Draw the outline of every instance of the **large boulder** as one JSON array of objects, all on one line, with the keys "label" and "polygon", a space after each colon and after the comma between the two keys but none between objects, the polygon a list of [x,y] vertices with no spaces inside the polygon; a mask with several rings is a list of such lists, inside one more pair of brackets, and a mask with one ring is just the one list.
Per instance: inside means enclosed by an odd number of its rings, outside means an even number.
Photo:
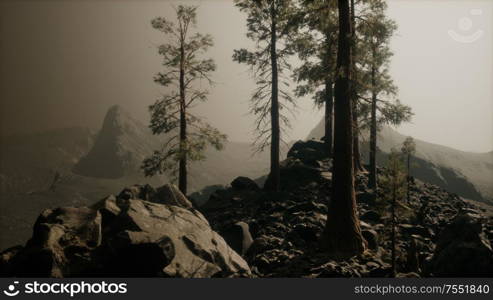
[{"label": "large boulder", "polygon": [[121,193],[117,196],[117,200],[122,201],[130,200],[135,199],[143,200],[151,202],[164,204],[177,206],[188,209],[194,208],[192,202],[187,199],[178,188],[173,184],[166,184],[156,189],[147,184],[145,185],[141,185],[137,184],[129,187],[124,188]]},{"label": "large boulder", "polygon": [[287,154],[287,157],[298,159],[307,164],[310,165],[314,164],[317,161],[322,160],[328,158],[326,147],[324,143],[313,140],[309,140],[307,141],[297,141],[290,149]]},{"label": "large boulder", "polygon": [[178,188],[178,187],[172,184],[167,184],[157,189],[156,193],[152,199],[152,202],[164,204],[178,206],[187,209],[192,209],[193,205],[191,201],[188,200]]},{"label": "large boulder", "polygon": [[[250,271],[246,262],[233,250],[228,246],[222,237],[210,228],[209,224],[197,210],[193,212],[181,207],[154,203],[138,200],[130,200],[127,207],[118,217],[112,225],[112,233],[108,241],[108,247],[117,253],[130,246],[136,245],[157,243],[166,255],[171,258],[168,264],[162,269],[163,275],[175,277],[195,277],[199,278],[217,276],[248,275]],[[174,257],[170,257],[174,252]]]},{"label": "large boulder", "polygon": [[[301,186],[305,186],[310,184],[317,183],[325,180],[322,177],[322,173],[320,168],[316,166],[304,164],[301,160],[290,157],[280,163],[280,176],[281,180],[280,184],[282,190],[293,190]],[[273,185],[272,178],[268,175],[266,182],[265,180],[264,189],[270,190]]]},{"label": "large boulder", "polygon": [[219,234],[212,230],[204,216],[192,207],[190,202],[173,186],[167,185],[159,189],[148,198],[162,203],[151,202],[135,198],[143,195],[136,186],[126,189],[117,197],[109,196],[90,207],[74,208],[70,207],[45,210],[40,216],[34,226],[33,236],[24,248],[2,253],[0,268],[3,276],[56,277],[82,277],[101,276],[124,277],[214,277],[249,276],[250,270],[247,264],[225,241]]},{"label": "large boulder", "polygon": [[460,214],[441,231],[438,237],[437,245],[431,261],[431,271],[435,276],[446,277],[489,277],[493,276],[493,252],[490,243],[484,234],[480,220],[469,214]]},{"label": "large boulder", "polygon": [[231,186],[233,189],[240,190],[259,190],[259,187],[255,181],[247,177],[241,176],[240,176],[236,178],[231,182]]},{"label": "large boulder", "polygon": [[45,209],[38,218],[33,228],[33,235],[26,245],[11,261],[9,269],[13,273],[8,275],[28,277],[64,277],[77,274],[83,274],[84,270],[93,269],[92,252],[102,244],[102,219],[99,211],[85,207],[79,208],[65,207],[54,209]]}]

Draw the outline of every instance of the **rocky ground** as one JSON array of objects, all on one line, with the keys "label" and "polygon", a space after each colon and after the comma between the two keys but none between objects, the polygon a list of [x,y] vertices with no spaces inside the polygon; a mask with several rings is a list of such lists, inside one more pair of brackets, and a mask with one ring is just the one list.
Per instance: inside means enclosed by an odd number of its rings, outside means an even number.
[{"label": "rocky ground", "polygon": [[[0,254],[0,276],[36,276],[51,277],[102,276],[225,277],[390,277],[390,232],[388,208],[384,203],[374,201],[367,186],[367,173],[359,174],[356,181],[358,210],[368,249],[363,254],[344,261],[335,261],[318,249],[318,241],[325,224],[331,186],[331,162],[323,156],[322,144],[312,141],[294,144],[281,169],[282,192],[274,194],[261,189],[254,180],[244,177],[235,179],[229,188],[217,190],[204,205],[197,207],[170,184],[157,189],[148,186],[135,186],[125,189],[116,196],[110,196],[87,208],[62,208],[45,210],[35,223],[32,237],[26,245],[9,248]],[[401,202],[398,212],[397,251],[397,269],[399,277],[462,276],[493,276],[493,218],[487,207],[464,200],[433,185],[416,181],[412,183],[410,201]]]},{"label": "rocky ground", "polygon": [[[231,188],[217,191],[201,209],[216,231],[220,232],[235,250],[243,254],[255,275],[261,277],[384,277],[390,275],[390,221],[388,208],[374,201],[367,186],[367,173],[359,174],[356,179],[357,201],[363,234],[367,242],[368,250],[361,255],[346,261],[334,261],[318,250],[318,241],[324,227],[331,186],[330,161],[324,159],[319,149],[321,145],[313,142],[295,144],[282,166],[283,193],[274,195],[263,191],[247,178],[239,178],[234,181]],[[434,185],[414,181],[410,190],[410,203],[404,200],[400,205],[405,209],[398,209],[397,248],[397,270],[402,277],[459,276],[493,276],[493,254],[491,247],[493,236],[493,218],[485,205],[465,200]]]}]

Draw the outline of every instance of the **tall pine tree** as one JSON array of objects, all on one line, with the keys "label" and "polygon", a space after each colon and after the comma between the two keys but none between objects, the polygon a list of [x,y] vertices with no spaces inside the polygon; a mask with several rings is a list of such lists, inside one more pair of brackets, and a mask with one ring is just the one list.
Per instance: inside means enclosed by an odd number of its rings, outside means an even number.
[{"label": "tall pine tree", "polygon": [[168,172],[175,178],[178,177],[179,188],[186,196],[187,188],[188,161],[204,160],[204,152],[208,145],[220,150],[227,137],[189,111],[198,103],[206,101],[209,91],[203,86],[214,83],[209,75],[217,68],[213,60],[199,58],[214,44],[211,36],[198,33],[192,34],[192,28],[196,26],[196,15],[197,7],[180,5],[176,9],[176,24],[164,18],[159,17],[152,20],[152,27],[163,33],[168,43],[159,46],[158,51],[163,58],[164,71],[157,74],[154,79],[156,83],[169,88],[169,92],[149,107],[151,115],[150,127],[154,134],[164,134],[166,141],[161,150],[155,150],[151,157],[145,159],[142,166],[147,177]]},{"label": "tall pine tree", "polygon": [[333,256],[339,258],[350,257],[364,251],[365,247],[356,210],[353,161],[353,137],[352,106],[351,98],[352,94],[351,84],[352,80],[351,46],[352,32],[350,15],[349,0],[338,0],[339,26],[336,79],[335,84],[335,107],[334,161],[332,190],[325,229],[321,241],[321,246]]},{"label": "tall pine tree", "polygon": [[393,54],[390,50],[389,43],[397,27],[396,23],[385,15],[387,4],[382,0],[361,0],[360,15],[358,24],[359,40],[358,44],[360,51],[359,60],[360,78],[358,82],[358,97],[360,101],[360,115],[362,119],[362,128],[368,128],[370,132],[369,173],[369,187],[373,189],[376,196],[377,182],[376,154],[377,148],[377,131],[384,124],[398,125],[403,122],[409,121],[412,115],[410,107],[402,104],[397,98],[397,89],[389,72],[390,60]]},{"label": "tall pine tree", "polygon": [[270,171],[267,188],[277,192],[280,188],[280,152],[281,134],[284,129],[290,127],[289,118],[282,112],[290,110],[295,101],[286,89],[289,85],[289,77],[287,73],[291,68],[288,58],[293,52],[286,42],[292,29],[290,17],[293,13],[294,6],[292,0],[236,0],[235,4],[243,12],[247,13],[247,37],[255,42],[255,50],[241,49],[234,51],[233,60],[251,67],[257,87],[251,98],[251,107],[250,112],[256,116],[256,127],[257,137],[254,144],[259,152],[270,146]]},{"label": "tall pine tree", "polygon": [[317,107],[321,108],[325,107],[324,124],[324,141],[328,155],[332,157],[333,139],[333,86],[335,78],[337,41],[338,18],[336,1],[331,0],[301,0],[301,13],[303,17],[298,19],[298,24],[297,37],[294,42],[294,48],[298,55],[301,61],[301,65],[294,70],[295,79],[298,84],[295,91],[296,96],[302,97],[308,95],[313,95],[313,99]]}]

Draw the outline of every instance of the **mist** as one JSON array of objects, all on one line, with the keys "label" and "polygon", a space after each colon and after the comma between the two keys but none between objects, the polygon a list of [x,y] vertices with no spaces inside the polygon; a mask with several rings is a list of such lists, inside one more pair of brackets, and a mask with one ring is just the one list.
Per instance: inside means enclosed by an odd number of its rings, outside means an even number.
[{"label": "mist", "polygon": [[[60,127],[83,126],[98,129],[108,108],[119,103],[144,123],[148,120],[147,108],[164,91],[152,81],[153,75],[162,69],[156,47],[163,42],[162,35],[150,27],[150,20],[156,16],[173,17],[170,1],[4,1],[0,5],[0,91],[1,135],[34,132]],[[399,25],[397,36],[393,38],[392,48],[395,55],[392,61],[391,72],[399,91],[399,100],[413,108],[415,115],[411,123],[400,126],[397,131],[416,138],[466,151],[487,152],[493,149],[492,35],[491,30],[493,3],[485,1],[402,1],[389,1],[389,14]],[[198,31],[213,34],[215,45],[207,54],[216,60],[218,68],[214,75],[215,84],[210,97],[210,101],[199,106],[197,112],[226,134],[233,141],[252,141],[253,117],[248,114],[249,98],[255,86],[247,68],[232,61],[231,57],[234,49],[253,46],[245,36],[245,16],[228,0],[212,1],[194,1],[200,5],[198,16]],[[323,113],[315,109],[310,98],[298,100],[298,112],[287,140],[304,139],[322,117]],[[452,38],[447,32],[454,29],[465,36],[479,30],[484,33],[474,43],[462,43]],[[459,21],[465,16],[472,21],[470,28]],[[470,15],[471,9],[479,9],[482,15]]]}]

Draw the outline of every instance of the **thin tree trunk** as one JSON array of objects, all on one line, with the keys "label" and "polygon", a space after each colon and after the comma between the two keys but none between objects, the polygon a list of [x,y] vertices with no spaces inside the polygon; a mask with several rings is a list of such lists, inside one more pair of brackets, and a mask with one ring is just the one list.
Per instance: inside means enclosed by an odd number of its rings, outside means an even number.
[{"label": "thin tree trunk", "polygon": [[376,119],[377,101],[377,96],[374,89],[375,85],[375,69],[373,66],[371,72],[372,91],[371,114],[370,137],[369,166],[370,164],[369,177],[369,186],[373,191],[375,197],[376,199],[377,185],[377,174],[376,159],[377,137],[377,123]]},{"label": "thin tree trunk", "polygon": [[280,144],[279,106],[278,91],[278,74],[277,51],[276,47],[277,39],[276,32],[277,32],[275,0],[271,2],[271,18],[272,22],[271,27],[271,45],[270,50],[272,74],[272,89],[271,112],[271,128],[272,132],[271,137],[271,169],[270,167],[271,186],[272,190],[279,191],[280,187],[280,164],[279,160]]},{"label": "thin tree trunk", "polygon": [[410,168],[411,154],[408,154],[407,161],[407,203],[411,202],[410,201],[410,181],[411,177],[410,172]]},{"label": "thin tree trunk", "polygon": [[337,74],[335,85],[335,104],[334,109],[335,117],[334,152],[333,184],[326,225],[321,241],[321,245],[333,258],[345,258],[361,253],[365,248],[357,215],[355,198],[353,164],[353,148],[352,144],[353,136],[351,93],[351,26],[348,0],[338,0],[339,20],[339,37],[338,41]]},{"label": "thin tree trunk", "polygon": [[[396,191],[397,187],[395,181],[393,184],[392,199],[391,218],[392,216],[391,223],[391,257],[392,277],[395,277],[396,273],[396,240],[395,242],[396,236],[395,230],[396,224],[395,208],[396,204]],[[396,181],[395,177],[393,180]]]},{"label": "thin tree trunk", "polygon": [[353,44],[351,65],[352,70],[353,82],[354,82],[352,92],[352,119],[354,128],[353,133],[353,154],[354,160],[353,167],[354,165],[355,174],[359,173],[360,171],[364,171],[361,161],[360,149],[359,144],[359,126],[357,109],[357,105],[358,101],[357,94],[354,84],[358,83],[357,82],[357,74],[356,63],[354,58],[355,52],[356,31],[355,14],[355,1],[351,0],[351,16],[352,36],[352,40]]},{"label": "thin tree trunk", "polygon": [[325,141],[328,156],[331,157],[333,150],[333,89],[331,80],[326,80],[325,85],[325,138],[324,143]]},{"label": "thin tree trunk", "polygon": [[327,73],[325,81],[325,95],[324,93],[325,101],[325,133],[324,140],[328,157],[332,157],[333,151],[333,108],[334,104],[333,97],[334,99],[333,90],[333,78],[329,75],[334,66],[331,65],[331,57],[333,46],[331,37],[332,33],[330,30],[325,33],[325,52],[324,67]]},{"label": "thin tree trunk", "polygon": [[352,102],[352,109],[353,113],[352,116],[352,120],[354,128],[353,135],[353,153],[355,174],[365,171],[365,170],[361,162],[361,157],[359,143],[359,123],[357,113],[357,98],[355,93],[353,92],[354,96]]},{"label": "thin tree trunk", "polygon": [[179,188],[181,192],[185,195],[187,194],[187,159],[186,146],[187,132],[186,111],[185,88],[185,51],[183,45],[184,42],[182,37],[182,45],[180,51],[181,58],[180,65],[180,77],[179,81],[180,89],[180,146],[179,175]]}]

